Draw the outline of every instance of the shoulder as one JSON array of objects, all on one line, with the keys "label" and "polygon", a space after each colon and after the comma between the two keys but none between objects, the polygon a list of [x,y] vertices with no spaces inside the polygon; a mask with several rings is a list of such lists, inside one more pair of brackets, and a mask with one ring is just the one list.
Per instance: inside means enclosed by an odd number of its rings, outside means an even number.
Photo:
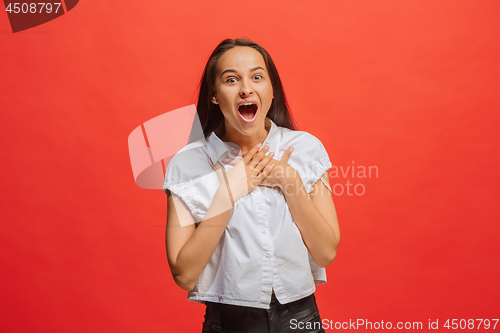
[{"label": "shoulder", "polygon": [[293,155],[306,158],[321,157],[324,159],[326,153],[326,158],[327,156],[326,150],[323,144],[320,139],[313,135],[307,132],[303,131],[296,131],[286,128],[280,127],[281,136],[280,145],[280,150],[284,150],[292,146],[294,147],[294,151]]},{"label": "shoulder", "polygon": [[314,185],[325,172],[329,170],[332,166],[329,156],[322,142],[316,137],[308,132],[300,131],[295,131],[285,128],[286,129],[281,129],[282,135],[280,143],[280,155],[282,156],[285,150],[292,146],[295,148],[288,161],[288,162],[299,174],[308,193],[311,193]]},{"label": "shoulder", "polygon": [[317,143],[321,141],[318,138],[311,134],[307,132],[303,131],[299,131],[293,130],[286,128],[280,128],[283,141],[284,140],[293,141],[307,143]]},{"label": "shoulder", "polygon": [[197,222],[201,221],[206,213],[217,187],[218,177],[211,167],[208,161],[209,152],[205,140],[201,140],[188,144],[180,150],[172,157],[170,161],[165,160],[166,165],[165,180],[162,190],[168,194],[173,192],[187,206]]},{"label": "shoulder", "polygon": [[212,170],[208,162],[208,150],[204,140],[200,140],[191,143],[179,150],[170,160],[166,159],[164,160],[166,168],[164,190],[175,184],[179,184],[189,182],[204,175]]}]

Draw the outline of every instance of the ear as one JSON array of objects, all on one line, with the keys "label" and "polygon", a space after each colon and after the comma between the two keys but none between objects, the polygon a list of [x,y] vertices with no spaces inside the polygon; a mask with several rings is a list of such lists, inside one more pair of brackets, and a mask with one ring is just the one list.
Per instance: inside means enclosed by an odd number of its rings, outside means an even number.
[{"label": "ear", "polygon": [[218,104],[217,97],[216,99],[215,93],[212,97],[212,99],[211,99],[213,104]]}]

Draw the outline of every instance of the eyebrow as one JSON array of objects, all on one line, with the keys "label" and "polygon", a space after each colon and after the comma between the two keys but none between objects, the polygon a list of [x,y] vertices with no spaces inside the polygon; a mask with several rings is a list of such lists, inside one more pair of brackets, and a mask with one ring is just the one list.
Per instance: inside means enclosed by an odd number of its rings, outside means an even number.
[{"label": "eyebrow", "polygon": [[[237,71],[233,69],[227,69],[221,74],[221,78],[225,73],[230,72],[237,73]],[[259,67],[256,67],[250,70],[251,72],[255,71],[259,69],[261,69],[265,71],[261,66],[257,66]]]}]

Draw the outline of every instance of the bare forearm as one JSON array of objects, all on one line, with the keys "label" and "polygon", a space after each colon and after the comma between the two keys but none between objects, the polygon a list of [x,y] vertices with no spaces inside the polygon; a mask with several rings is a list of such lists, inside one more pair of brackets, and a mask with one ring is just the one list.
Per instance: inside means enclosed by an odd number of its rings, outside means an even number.
[{"label": "bare forearm", "polygon": [[199,224],[192,235],[179,252],[172,269],[176,282],[185,289],[191,290],[207,265],[221,238],[232,214],[232,206],[231,201],[228,195],[227,187],[224,183],[216,192],[212,202],[204,218]]},{"label": "bare forearm", "polygon": [[319,266],[324,267],[331,263],[335,257],[337,248],[339,243],[339,236],[318,209],[305,189],[299,175],[297,175],[287,181],[286,185],[282,187],[286,200],[292,216],[311,255]]}]

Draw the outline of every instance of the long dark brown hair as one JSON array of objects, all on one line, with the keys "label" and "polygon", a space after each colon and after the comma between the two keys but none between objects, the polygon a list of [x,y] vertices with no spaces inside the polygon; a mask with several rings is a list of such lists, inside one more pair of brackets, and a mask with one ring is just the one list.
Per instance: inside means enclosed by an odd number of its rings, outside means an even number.
[{"label": "long dark brown hair", "polygon": [[211,55],[205,67],[201,81],[197,106],[197,110],[199,118],[203,131],[205,139],[213,132],[224,126],[224,117],[219,105],[211,103],[211,98],[215,91],[216,70],[218,61],[223,54],[230,49],[237,46],[244,46],[251,47],[256,50],[262,55],[269,73],[274,95],[274,97],[267,115],[277,126],[285,127],[294,130],[298,129],[291,115],[281,81],[275,65],[267,51],[262,47],[249,39],[243,38],[225,39],[217,46]]}]

